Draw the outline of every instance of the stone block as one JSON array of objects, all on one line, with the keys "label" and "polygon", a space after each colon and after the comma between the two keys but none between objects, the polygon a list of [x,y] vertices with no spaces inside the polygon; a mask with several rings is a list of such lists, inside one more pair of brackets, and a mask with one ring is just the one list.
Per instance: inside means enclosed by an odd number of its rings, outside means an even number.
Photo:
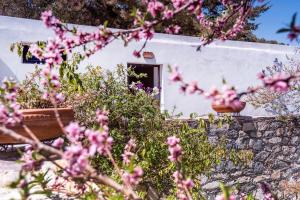
[{"label": "stone block", "polygon": [[245,132],[256,131],[256,128],[254,124],[255,123],[249,122],[245,123],[244,122],[242,130]]},{"label": "stone block", "polygon": [[270,139],[269,138],[269,143],[276,144],[281,142],[283,140],[279,137],[274,137]]},{"label": "stone block", "polygon": [[213,190],[219,188],[219,184],[220,185],[218,181],[212,181],[214,182],[210,182],[202,186],[203,189],[206,190]]}]

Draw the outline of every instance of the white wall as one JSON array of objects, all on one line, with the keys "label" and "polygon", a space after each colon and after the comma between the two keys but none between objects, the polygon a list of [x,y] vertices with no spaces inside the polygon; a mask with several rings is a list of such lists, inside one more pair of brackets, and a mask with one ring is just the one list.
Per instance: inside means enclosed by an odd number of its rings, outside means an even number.
[{"label": "white wall", "polygon": [[[210,102],[198,96],[184,95],[179,93],[178,89],[178,85],[171,84],[168,80],[169,74],[167,70],[168,65],[177,64],[187,81],[198,80],[201,87],[208,89],[213,85],[220,85],[223,77],[231,84],[239,86],[239,89],[244,89],[250,85],[254,85],[259,83],[256,79],[256,74],[265,67],[271,65],[276,57],[284,61],[287,55],[290,56],[294,55],[294,48],[286,46],[245,42],[231,41],[222,42],[218,41],[204,48],[200,51],[196,51],[196,48],[199,44],[199,39],[195,37],[179,36],[163,34],[155,34],[155,38],[148,42],[145,51],[152,51],[155,55],[155,59],[150,60],[146,60],[142,58],[138,59],[132,56],[133,50],[141,47],[142,43],[131,42],[128,47],[124,48],[122,41],[118,40],[114,42],[81,64],[80,69],[82,72],[87,64],[96,64],[108,69],[113,69],[117,64],[138,63],[149,63],[162,65],[162,109],[172,110],[173,106],[177,106],[177,112],[183,112],[186,117],[192,112],[196,112],[202,114],[213,112],[210,106]],[[9,48],[12,43],[21,41],[28,42],[41,40],[45,40],[53,36],[52,32],[44,27],[41,21],[1,16],[0,17],[0,80],[5,76],[13,76],[20,80],[24,79],[26,73],[33,70],[33,65],[29,64],[22,64],[20,59],[16,53],[10,53]],[[262,110],[255,110],[248,104],[245,110],[240,114],[247,115],[268,115]],[[96,27],[84,26],[79,26],[79,29],[94,30]]]}]

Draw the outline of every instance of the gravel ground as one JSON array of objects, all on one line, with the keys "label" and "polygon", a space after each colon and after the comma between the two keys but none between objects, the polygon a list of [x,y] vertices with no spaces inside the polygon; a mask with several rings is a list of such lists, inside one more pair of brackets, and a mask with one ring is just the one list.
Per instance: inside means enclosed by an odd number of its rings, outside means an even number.
[{"label": "gravel ground", "polygon": [[18,177],[18,173],[20,169],[20,165],[15,161],[18,159],[18,155],[16,151],[11,151],[7,152],[0,152],[0,199],[2,200],[19,199],[20,197],[17,190],[11,189],[6,186],[11,183],[13,181]]}]

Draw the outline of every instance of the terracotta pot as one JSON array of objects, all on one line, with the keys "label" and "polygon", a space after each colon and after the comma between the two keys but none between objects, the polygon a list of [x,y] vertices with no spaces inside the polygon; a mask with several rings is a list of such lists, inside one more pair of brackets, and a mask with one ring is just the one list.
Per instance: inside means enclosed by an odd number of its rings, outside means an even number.
[{"label": "terracotta pot", "polygon": [[213,110],[214,110],[218,113],[239,113],[245,108],[246,104],[246,102],[241,102],[240,101],[241,105],[237,107],[234,107],[226,105],[221,105],[223,104],[219,105],[213,104],[212,105]]},{"label": "terracotta pot", "polygon": [[[23,124],[30,128],[30,129],[36,136],[36,137],[42,141],[46,140],[50,140],[58,137],[62,135],[61,129],[57,122],[55,115],[54,108],[47,108],[43,109],[25,109],[20,111],[23,113]],[[61,119],[64,125],[66,125],[70,122],[74,120],[74,114],[72,108],[57,108]],[[0,133],[0,144],[20,144],[20,142],[6,135]],[[7,127],[18,133],[29,138],[31,138],[20,124],[16,124],[18,125],[11,127]]]}]

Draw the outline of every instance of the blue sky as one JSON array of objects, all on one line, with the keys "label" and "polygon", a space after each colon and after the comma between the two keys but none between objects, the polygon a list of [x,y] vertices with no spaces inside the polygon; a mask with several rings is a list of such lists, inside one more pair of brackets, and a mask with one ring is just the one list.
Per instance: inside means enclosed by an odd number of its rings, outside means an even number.
[{"label": "blue sky", "polygon": [[[269,0],[271,7],[271,8],[255,21],[260,24],[259,28],[255,31],[255,33],[258,37],[262,37],[266,39],[273,40],[277,40],[277,41],[285,43],[290,44],[289,40],[287,38],[287,34],[283,33],[279,34],[276,33],[277,30],[283,27],[291,21],[292,15],[296,12],[298,13],[297,18],[297,24],[300,24],[300,0]],[[295,41],[294,43],[293,41],[292,45],[296,45]]]}]

